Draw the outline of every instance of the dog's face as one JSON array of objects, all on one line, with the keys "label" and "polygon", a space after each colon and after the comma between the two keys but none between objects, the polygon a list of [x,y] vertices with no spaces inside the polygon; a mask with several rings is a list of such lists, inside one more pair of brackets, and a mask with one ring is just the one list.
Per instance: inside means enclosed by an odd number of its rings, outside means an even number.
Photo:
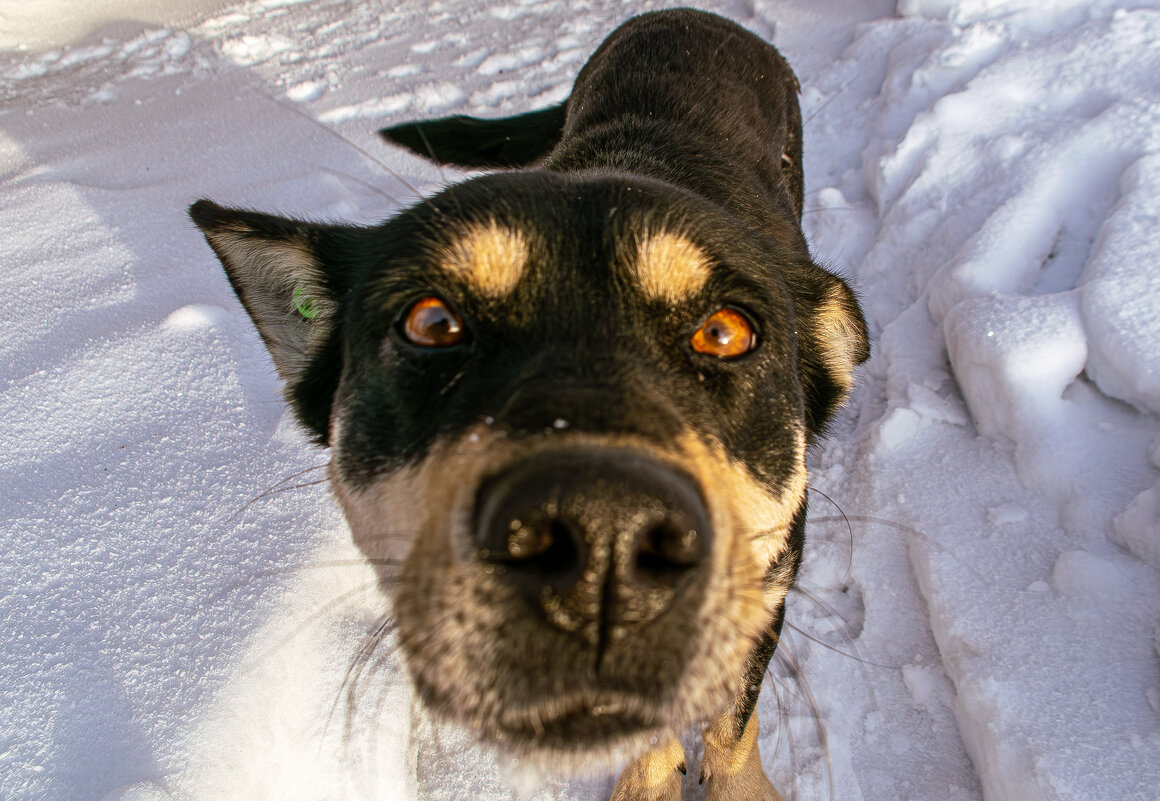
[{"label": "dog's face", "polygon": [[797,229],[760,237],[723,210],[671,186],[628,178],[575,177],[534,171],[485,176],[456,186],[373,229],[311,225],[199,203],[191,210],[270,348],[301,422],[332,449],[330,479],[360,549],[375,562],[401,561],[402,568],[382,567],[381,589],[391,602],[414,685],[431,708],[523,753],[563,756],[611,752],[715,714],[736,694],[749,650],[788,590],[800,557],[807,444],[838,402],[865,347],[849,290],[811,262]]}]

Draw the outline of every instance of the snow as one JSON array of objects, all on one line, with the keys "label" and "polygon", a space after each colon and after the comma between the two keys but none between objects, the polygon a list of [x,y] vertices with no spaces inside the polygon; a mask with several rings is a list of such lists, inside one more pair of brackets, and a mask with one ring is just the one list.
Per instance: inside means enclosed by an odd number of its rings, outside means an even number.
[{"label": "snow", "polygon": [[[514,114],[563,99],[587,54],[622,20],[659,2],[287,2],[151,4],[108,0],[72,24],[55,4],[3,4],[0,43],[0,321],[0,481],[0,797],[150,801],[221,799],[591,799],[609,791],[609,777],[545,778],[427,719],[394,660],[357,678],[350,709],[346,668],[383,611],[321,479],[325,457],[289,420],[263,347],[184,208],[197,197],[321,219],[373,222],[458,176],[379,143],[375,127],[430,113]],[[811,538],[786,637],[760,705],[764,766],[787,799],[988,801],[1153,800],[1160,792],[1160,239],[1160,1],[878,0],[723,0],[704,4],[776,42],[799,72],[806,125],[807,232],[815,252],[857,284],[875,335],[874,352],[826,447],[811,456]],[[698,797],[693,765],[685,797]]]}]

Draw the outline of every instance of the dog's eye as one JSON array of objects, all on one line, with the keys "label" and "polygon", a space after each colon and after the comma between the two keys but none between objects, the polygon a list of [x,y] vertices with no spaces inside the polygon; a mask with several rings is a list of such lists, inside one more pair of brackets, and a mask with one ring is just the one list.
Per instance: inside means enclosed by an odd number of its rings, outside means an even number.
[{"label": "dog's eye", "polygon": [[735,358],[750,352],[757,344],[756,334],[748,319],[739,311],[729,308],[722,308],[708,317],[691,339],[691,345],[696,352],[725,359]]},{"label": "dog's eye", "polygon": [[449,347],[460,343],[464,337],[464,330],[462,322],[443,300],[434,296],[426,296],[414,303],[407,312],[402,324],[402,333],[410,343],[425,347]]}]

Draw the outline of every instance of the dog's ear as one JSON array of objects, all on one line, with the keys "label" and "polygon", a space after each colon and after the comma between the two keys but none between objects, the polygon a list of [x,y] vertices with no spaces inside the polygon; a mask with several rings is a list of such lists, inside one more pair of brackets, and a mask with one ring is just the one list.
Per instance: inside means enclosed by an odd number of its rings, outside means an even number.
[{"label": "dog's ear", "polygon": [[855,368],[869,357],[870,351],[867,327],[855,294],[844,281],[816,265],[811,265],[803,284],[799,284],[795,293],[798,317],[799,353],[805,395],[807,423],[811,437],[823,433],[833,414],[853,386]]},{"label": "dog's ear", "polygon": [[258,330],[286,387],[287,396],[299,418],[323,445],[326,441],[332,399],[341,368],[341,353],[336,335],[339,302],[345,283],[343,276],[326,265],[318,253],[327,251],[326,242],[348,236],[351,229],[297,221],[266,214],[225,208],[202,199],[191,206],[188,212],[221,262],[233,288]]}]

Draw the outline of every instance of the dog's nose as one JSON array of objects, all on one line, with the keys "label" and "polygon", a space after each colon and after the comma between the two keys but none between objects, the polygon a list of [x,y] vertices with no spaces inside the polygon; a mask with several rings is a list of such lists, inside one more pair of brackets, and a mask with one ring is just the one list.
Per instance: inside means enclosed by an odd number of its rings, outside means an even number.
[{"label": "dog's nose", "polygon": [[659,460],[633,450],[579,447],[542,453],[514,465],[484,483],[477,498],[476,533],[481,561],[520,591],[529,602],[543,610],[552,625],[581,634],[596,643],[634,624],[649,622],[674,603],[704,570],[713,544],[708,512],[693,478]]}]

